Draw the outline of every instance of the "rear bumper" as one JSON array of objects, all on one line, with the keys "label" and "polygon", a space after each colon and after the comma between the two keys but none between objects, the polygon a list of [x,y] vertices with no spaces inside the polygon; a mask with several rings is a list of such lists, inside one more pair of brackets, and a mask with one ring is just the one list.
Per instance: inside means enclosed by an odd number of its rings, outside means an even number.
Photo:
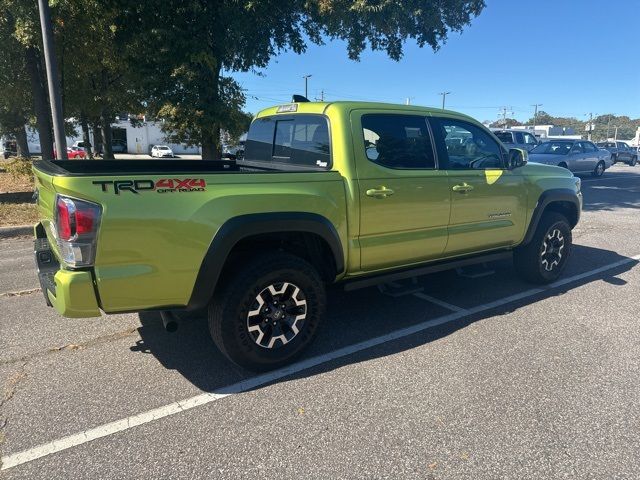
[{"label": "rear bumper", "polygon": [[57,312],[66,317],[75,318],[97,317],[101,316],[95,292],[92,273],[86,270],[80,271],[66,270],[61,267],[49,245],[44,229],[40,223],[34,229],[35,235],[34,250],[39,280],[47,305],[52,306]]}]

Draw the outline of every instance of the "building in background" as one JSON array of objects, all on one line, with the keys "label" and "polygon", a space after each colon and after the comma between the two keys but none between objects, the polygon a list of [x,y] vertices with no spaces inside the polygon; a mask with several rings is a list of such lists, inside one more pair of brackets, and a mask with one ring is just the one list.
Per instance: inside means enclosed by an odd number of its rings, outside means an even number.
[{"label": "building in background", "polygon": [[573,128],[569,127],[563,127],[551,125],[536,125],[534,130],[533,126],[528,126],[514,126],[510,129],[519,130],[525,130],[534,133],[535,136],[540,139],[550,138],[581,139],[583,136],[577,134]]}]

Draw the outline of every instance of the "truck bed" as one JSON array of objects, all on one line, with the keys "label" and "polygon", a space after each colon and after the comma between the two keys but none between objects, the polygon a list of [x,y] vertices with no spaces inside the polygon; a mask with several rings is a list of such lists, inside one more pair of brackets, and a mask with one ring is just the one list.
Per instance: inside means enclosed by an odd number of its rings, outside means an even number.
[{"label": "truck bed", "polygon": [[152,174],[181,173],[218,173],[227,171],[232,172],[239,172],[240,168],[235,161],[218,161],[184,160],[175,160],[57,160],[49,161],[43,160],[34,162],[34,166],[39,170],[45,173],[56,176],[94,176],[115,175],[129,173]]},{"label": "truck bed", "polygon": [[234,160],[214,161],[192,160],[183,160],[179,159],[173,160],[155,159],[151,160],[40,160],[34,162],[34,166],[39,170],[49,175],[56,176],[70,176],[74,177],[91,176],[109,176],[134,173],[148,175],[162,174],[197,173],[205,174],[212,173],[257,173],[311,172],[326,171],[322,169],[296,167],[292,165],[289,169],[271,168],[263,168],[243,162],[238,163]]}]

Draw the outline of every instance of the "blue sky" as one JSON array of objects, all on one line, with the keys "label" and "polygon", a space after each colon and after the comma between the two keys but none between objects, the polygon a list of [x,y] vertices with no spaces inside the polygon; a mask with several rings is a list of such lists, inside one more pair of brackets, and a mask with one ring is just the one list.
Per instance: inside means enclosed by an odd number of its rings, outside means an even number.
[{"label": "blue sky", "polygon": [[319,97],[322,89],[327,100],[368,100],[403,103],[408,96],[415,105],[441,106],[441,98],[437,92],[452,91],[447,98],[447,108],[467,113],[481,121],[497,119],[500,106],[512,107],[512,117],[524,121],[533,115],[532,104],[543,103],[542,110],[556,116],[574,116],[584,121],[587,113],[600,114],[611,113],[640,118],[640,2],[636,0],[614,0],[607,2],[568,0],[486,0],[487,7],[461,34],[453,33],[439,51],[434,53],[430,48],[418,48],[413,41],[406,44],[403,60],[395,63],[382,52],[364,51],[359,62],[348,60],[344,42],[334,41],[322,46],[311,45],[303,56],[288,52],[273,58],[261,77],[251,73],[232,74],[247,91],[246,110],[254,113],[265,107],[289,101],[292,93],[304,93],[303,75],[309,74],[309,98]]}]

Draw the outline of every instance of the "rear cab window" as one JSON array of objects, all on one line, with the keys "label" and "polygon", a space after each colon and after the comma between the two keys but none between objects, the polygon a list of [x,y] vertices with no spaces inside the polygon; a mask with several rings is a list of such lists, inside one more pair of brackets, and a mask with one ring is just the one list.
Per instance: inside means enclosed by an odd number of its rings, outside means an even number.
[{"label": "rear cab window", "polygon": [[493,132],[496,136],[501,142],[509,144],[513,144],[514,143],[511,132]]},{"label": "rear cab window", "polygon": [[313,114],[298,114],[294,115],[281,115],[258,118],[252,122],[246,139],[244,158],[237,164],[275,170],[329,170],[331,166],[331,150],[328,121],[325,116]]}]

